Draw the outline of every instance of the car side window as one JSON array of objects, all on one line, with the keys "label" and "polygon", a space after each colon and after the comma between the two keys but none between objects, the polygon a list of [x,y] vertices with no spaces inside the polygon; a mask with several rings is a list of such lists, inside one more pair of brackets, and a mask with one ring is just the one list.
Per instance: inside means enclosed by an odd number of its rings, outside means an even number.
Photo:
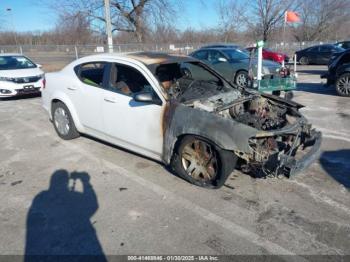
[{"label": "car side window", "polygon": [[136,93],[149,91],[154,92],[152,87],[142,73],[136,69],[130,66],[113,63],[111,66],[109,78],[108,89],[110,91],[126,95],[131,96]]},{"label": "car side window", "polygon": [[203,51],[199,51],[194,54],[193,56],[198,59],[201,60],[207,60],[208,58],[208,52],[204,50]]},{"label": "car side window", "polygon": [[107,68],[107,63],[105,62],[90,62],[92,63],[88,63],[82,64],[80,65],[75,68],[75,71],[80,80],[85,84],[97,87],[103,87],[103,80],[106,68]]},{"label": "car side window", "polygon": [[318,52],[319,51],[319,47],[312,47],[314,48],[310,48],[309,51],[312,52]]},{"label": "car side window", "polygon": [[209,52],[208,57],[208,61],[212,62],[213,63],[218,62],[219,60],[219,58],[225,58],[224,55],[217,51],[212,50],[210,51]]},{"label": "car side window", "polygon": [[332,51],[332,47],[328,46],[321,46],[320,48],[320,52],[328,52]]}]

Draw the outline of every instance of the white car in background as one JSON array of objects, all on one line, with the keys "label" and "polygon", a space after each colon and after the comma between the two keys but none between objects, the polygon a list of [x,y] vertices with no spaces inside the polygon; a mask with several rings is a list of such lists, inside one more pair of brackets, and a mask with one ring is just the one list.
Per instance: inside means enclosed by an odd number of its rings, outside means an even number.
[{"label": "white car in background", "polygon": [[20,54],[8,54],[4,53],[0,55],[0,98],[7,97],[30,94],[40,93],[45,84],[45,80],[44,73],[40,68],[41,66],[36,64],[26,57]]}]

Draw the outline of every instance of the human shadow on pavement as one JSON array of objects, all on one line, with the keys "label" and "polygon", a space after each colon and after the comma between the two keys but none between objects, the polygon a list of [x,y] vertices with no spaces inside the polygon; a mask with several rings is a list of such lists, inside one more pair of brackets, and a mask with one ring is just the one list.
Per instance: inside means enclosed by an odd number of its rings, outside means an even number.
[{"label": "human shadow on pavement", "polygon": [[344,150],[331,151],[327,151],[323,152],[320,158],[320,162],[324,170],[334,179],[339,183],[343,185],[350,191],[350,149],[342,149]]},{"label": "human shadow on pavement", "polygon": [[[25,257],[24,261],[61,261],[81,261],[81,259],[88,261],[107,261],[93,225],[90,220],[92,216],[98,209],[98,202],[97,197],[90,182],[90,176],[84,172],[73,172],[70,174],[65,170],[57,170],[52,174],[49,189],[41,192],[35,197],[29,210],[27,217],[27,227],[25,249]],[[82,192],[78,192],[75,187],[78,180],[81,182],[83,188]]]}]

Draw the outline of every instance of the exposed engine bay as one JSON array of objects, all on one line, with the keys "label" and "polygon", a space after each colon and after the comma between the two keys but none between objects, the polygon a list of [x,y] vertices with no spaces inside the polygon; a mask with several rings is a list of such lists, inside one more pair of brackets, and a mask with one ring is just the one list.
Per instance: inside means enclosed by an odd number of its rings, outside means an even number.
[{"label": "exposed engine bay", "polygon": [[[247,154],[240,152],[235,152],[239,157],[245,160],[245,164],[243,164],[242,169],[247,172],[260,176],[265,175],[272,175],[277,176],[282,175],[289,176],[293,165],[295,164],[299,154],[308,146],[315,142],[311,139],[311,125],[302,122],[296,123],[301,117],[296,108],[287,106],[261,96],[240,97],[228,103],[229,98],[235,97],[238,94],[228,92],[228,93],[215,96],[205,100],[192,101],[191,106],[199,109],[208,111],[257,129],[263,131],[271,131],[270,135],[250,139],[249,144],[253,152],[252,154]],[[274,132],[297,124],[301,124],[292,132],[283,134],[273,134]]]},{"label": "exposed engine bay", "polygon": [[[252,96],[248,98],[239,98],[229,103],[225,103],[224,98],[217,97],[204,101],[197,101],[193,102],[193,107],[214,112],[225,117],[234,119],[236,121],[258,129],[266,131],[283,128],[288,123],[287,114],[288,110],[286,106],[282,106],[267,99],[260,96]],[[225,96],[229,96],[229,94],[225,94]]]}]

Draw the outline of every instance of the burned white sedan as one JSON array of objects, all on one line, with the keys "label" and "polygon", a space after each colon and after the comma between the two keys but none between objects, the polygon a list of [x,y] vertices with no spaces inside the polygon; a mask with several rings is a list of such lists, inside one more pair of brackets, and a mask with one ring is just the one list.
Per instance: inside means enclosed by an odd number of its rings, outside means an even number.
[{"label": "burned white sedan", "polygon": [[263,95],[233,86],[219,74],[196,59],[184,56],[175,56],[157,53],[135,53],[127,55],[103,54],[79,59],[66,66],[62,71],[46,74],[47,84],[42,93],[43,104],[53,122],[54,127],[60,137],[67,140],[78,137],[80,133],[85,133],[170,165],[177,175],[196,185],[213,188],[221,187],[229,175],[238,165],[243,171],[257,175],[292,176],[306,167],[317,157],[321,142],[321,133],[314,130],[304,117],[299,113],[300,104],[269,95]]}]

